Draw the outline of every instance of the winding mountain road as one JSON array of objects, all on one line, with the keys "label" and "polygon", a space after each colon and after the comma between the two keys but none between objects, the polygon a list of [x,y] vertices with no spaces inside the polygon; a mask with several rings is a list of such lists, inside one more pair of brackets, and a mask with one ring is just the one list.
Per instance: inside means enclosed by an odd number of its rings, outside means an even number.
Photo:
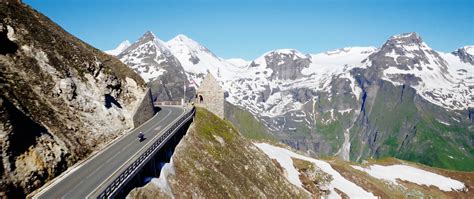
[{"label": "winding mountain road", "polygon": [[[94,193],[101,189],[109,183],[114,180],[114,177],[142,153],[172,125],[182,116],[190,110],[182,107],[174,106],[160,106],[161,110],[152,118],[142,125],[119,138],[97,153],[93,156],[76,167],[68,171],[65,175],[61,176],[32,197],[40,199],[47,198],[95,198]],[[145,139],[141,143],[136,139],[139,132],[145,133]]]}]

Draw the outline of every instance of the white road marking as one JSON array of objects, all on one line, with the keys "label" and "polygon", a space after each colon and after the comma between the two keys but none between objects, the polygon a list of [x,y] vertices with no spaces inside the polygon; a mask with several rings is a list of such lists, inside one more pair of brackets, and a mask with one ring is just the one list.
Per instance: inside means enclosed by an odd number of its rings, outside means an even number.
[{"label": "white road marking", "polygon": [[161,125],[159,126],[153,130],[158,131],[162,128],[162,127]]}]

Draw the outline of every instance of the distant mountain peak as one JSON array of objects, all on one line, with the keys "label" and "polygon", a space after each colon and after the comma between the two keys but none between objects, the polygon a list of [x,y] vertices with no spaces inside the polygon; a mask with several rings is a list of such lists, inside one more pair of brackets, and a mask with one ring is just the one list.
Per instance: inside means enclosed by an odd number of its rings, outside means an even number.
[{"label": "distant mountain peak", "polygon": [[170,48],[172,49],[177,47],[180,46],[182,47],[187,46],[185,47],[192,51],[205,51],[215,56],[214,54],[213,54],[206,48],[197,42],[187,36],[183,34],[179,34],[172,39],[166,42],[166,45]]},{"label": "distant mountain peak", "polygon": [[391,40],[409,40],[422,41],[421,37],[415,32],[411,32],[407,33],[404,33],[397,35],[392,36],[390,39]]},{"label": "distant mountain peak", "polygon": [[145,35],[141,35],[143,36],[139,38],[139,41],[149,41],[156,40],[157,38],[153,32],[149,31],[148,31],[143,34]]},{"label": "distant mountain peak", "polygon": [[417,33],[413,32],[409,33],[405,33],[397,35],[395,35],[389,38],[382,47],[380,51],[390,52],[394,51],[397,54],[404,55],[408,53],[413,53],[418,54],[422,52],[420,51],[426,51],[430,52],[433,51],[423,40]]},{"label": "distant mountain peak", "polygon": [[131,44],[129,40],[124,40],[126,41],[121,42],[115,49],[104,51],[105,53],[116,56],[118,55],[131,45]]},{"label": "distant mountain peak", "polygon": [[191,39],[187,36],[183,34],[179,34],[172,39],[170,40],[185,41],[190,41],[195,42],[195,41]]},{"label": "distant mountain peak", "polygon": [[[199,43],[185,35],[180,34],[165,43],[170,50],[180,61],[183,66],[187,72],[197,73],[201,73],[206,74],[206,68],[211,66],[215,67],[220,66],[223,64],[220,58],[218,57],[208,49]],[[193,67],[199,65],[203,65],[199,67]]]},{"label": "distant mountain peak", "polygon": [[121,46],[127,46],[131,45],[130,41],[128,40],[126,40],[122,42],[118,45]]},{"label": "distant mountain peak", "polygon": [[399,47],[402,46],[419,46],[423,48],[430,49],[425,43],[421,37],[421,36],[414,32],[410,32],[412,33],[404,33],[399,35],[395,35],[389,38],[385,44],[384,46],[389,45],[393,46],[394,45]]},{"label": "distant mountain peak", "polygon": [[459,57],[460,60],[465,63],[469,63],[473,65],[474,65],[474,46],[465,46],[463,47],[458,49],[454,52],[451,54],[453,54],[458,57]]},{"label": "distant mountain peak", "polygon": [[463,46],[465,47],[461,48],[462,50],[471,55],[474,56],[474,46]]},{"label": "distant mountain peak", "polygon": [[308,58],[308,55],[305,54],[295,49],[278,49],[267,52],[261,58],[269,56],[275,57],[273,56],[286,56],[295,57],[304,58]]},{"label": "distant mountain peak", "polygon": [[298,50],[294,49],[276,49],[278,50],[274,50],[269,53],[276,53],[289,54],[293,54],[300,53]]}]

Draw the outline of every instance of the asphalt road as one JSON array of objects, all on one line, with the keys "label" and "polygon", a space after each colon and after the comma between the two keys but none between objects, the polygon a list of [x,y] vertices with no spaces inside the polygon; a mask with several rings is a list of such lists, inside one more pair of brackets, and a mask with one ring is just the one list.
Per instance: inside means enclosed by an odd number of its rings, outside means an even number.
[{"label": "asphalt road", "polygon": [[[72,170],[62,178],[56,180],[50,185],[34,196],[32,198],[68,198],[86,198],[100,186],[106,186],[105,181],[112,181],[114,178],[108,178],[126,164],[146,150],[145,146],[158,138],[171,123],[182,115],[186,113],[185,109],[180,107],[160,106],[161,110],[150,120],[141,126],[128,133],[112,143],[76,168]],[[140,142],[136,139],[139,132],[143,132],[146,139]]]}]

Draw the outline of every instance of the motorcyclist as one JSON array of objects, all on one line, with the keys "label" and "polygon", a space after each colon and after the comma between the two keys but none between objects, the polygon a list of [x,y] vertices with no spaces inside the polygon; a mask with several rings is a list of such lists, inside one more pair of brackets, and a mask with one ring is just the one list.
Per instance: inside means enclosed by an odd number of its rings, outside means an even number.
[{"label": "motorcyclist", "polygon": [[139,132],[138,136],[138,140],[141,142],[144,138],[144,134],[141,132]]}]

